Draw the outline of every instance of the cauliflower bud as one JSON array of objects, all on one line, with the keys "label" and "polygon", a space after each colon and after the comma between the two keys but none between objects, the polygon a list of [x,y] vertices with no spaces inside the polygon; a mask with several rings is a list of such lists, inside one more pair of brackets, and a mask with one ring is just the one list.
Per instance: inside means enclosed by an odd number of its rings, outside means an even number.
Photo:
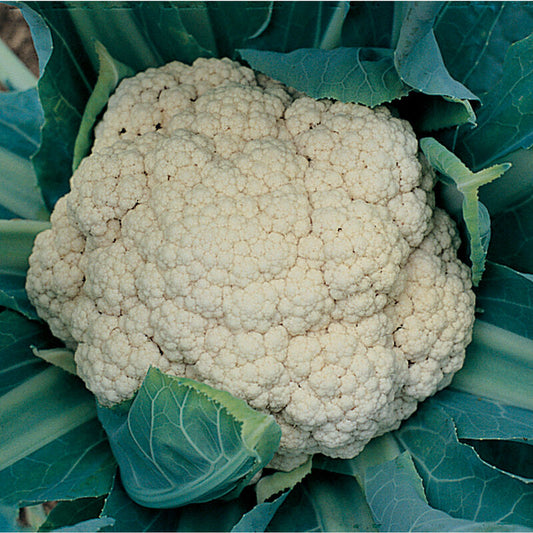
[{"label": "cauliflower bud", "polygon": [[58,201],[51,218],[53,228],[38,235],[30,261],[26,291],[40,315],[74,352],[78,373],[102,404],[111,405],[134,396],[150,365],[175,376],[185,376],[231,393],[258,410],[272,414],[282,429],[281,445],[270,466],[290,470],[315,453],[344,458],[356,456],[370,439],[393,429],[414,412],[418,403],[446,385],[462,364],[475,316],[469,269],[457,259],[458,237],[448,214],[434,207],[432,170],[419,156],[417,142],[410,125],[385,109],[309,98],[228,59],[199,59],[191,66],[174,62],[123,81],[109,101],[107,112],[96,128],[93,152],[83,160],[71,179],[71,192]]}]

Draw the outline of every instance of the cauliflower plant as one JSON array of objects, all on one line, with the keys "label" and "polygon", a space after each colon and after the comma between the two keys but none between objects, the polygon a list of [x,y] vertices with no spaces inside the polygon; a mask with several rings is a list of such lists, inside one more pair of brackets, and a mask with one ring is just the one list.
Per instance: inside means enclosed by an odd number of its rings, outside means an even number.
[{"label": "cauliflower plant", "polygon": [[417,403],[448,384],[463,362],[475,314],[469,269],[457,259],[458,237],[448,214],[434,207],[434,174],[418,153],[417,141],[409,124],[392,116],[388,110],[306,97],[229,59],[199,59],[191,66],[175,62],[122,81],[96,129],[93,151],[81,164],[71,179],[71,192],[58,201],[51,218],[53,228],[38,235],[30,261],[26,290],[39,315],[48,322],[54,334],[75,351],[76,370],[101,403],[109,406],[133,396],[151,365],[171,375],[188,377],[227,391],[259,410],[272,414],[282,429],[281,446],[270,466],[290,470],[315,453],[344,458],[356,456],[370,439],[395,428],[416,409]]}]

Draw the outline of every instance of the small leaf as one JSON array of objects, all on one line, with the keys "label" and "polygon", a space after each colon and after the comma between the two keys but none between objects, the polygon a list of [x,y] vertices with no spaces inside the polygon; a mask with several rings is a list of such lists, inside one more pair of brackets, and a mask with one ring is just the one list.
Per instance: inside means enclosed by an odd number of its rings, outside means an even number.
[{"label": "small leaf", "polygon": [[332,50],[308,49],[295,50],[286,54],[275,52],[246,49],[238,50],[241,57],[255,69],[284,83],[314,98],[330,98],[346,102],[354,102],[373,107],[407,95],[410,90],[398,77],[393,64],[392,50],[383,48],[337,48]]},{"label": "small leaf", "polygon": [[439,172],[453,181],[458,189],[463,195],[462,214],[469,237],[470,253],[470,258],[472,265],[472,280],[475,286],[479,284],[484,270],[488,246],[487,237],[490,226],[487,211],[483,212],[478,200],[478,188],[500,177],[510,168],[510,164],[504,163],[481,170],[475,173],[469,170],[456,155],[448,150],[434,139],[428,137],[420,140],[420,147],[431,165]]},{"label": "small leaf", "polygon": [[76,364],[74,358],[74,353],[70,350],[63,348],[39,349],[34,347],[33,350],[34,355],[55,366],[73,375],[77,375],[76,368]]},{"label": "small leaf", "polygon": [[256,489],[257,499],[259,503],[263,503],[275,495],[293,488],[305,478],[311,472],[312,466],[312,456],[305,463],[293,470],[288,472],[277,472],[268,476],[261,478],[256,485]]},{"label": "small leaf", "polygon": [[153,368],[148,373],[134,400],[113,408],[98,407],[99,417],[107,432],[121,471],[121,477],[126,490],[133,500],[146,507],[165,508],[176,507],[195,502],[203,502],[240,492],[253,476],[270,461],[278,447],[281,432],[273,418],[253,410],[244,402],[226,393],[188,379],[168,376]]},{"label": "small leaf", "polygon": [[250,511],[246,513],[232,529],[231,532],[247,532],[251,531],[256,532],[264,532],[279,508],[285,501],[289,493],[290,492],[286,492],[271,502],[261,502]]},{"label": "small leaf", "polygon": [[72,166],[74,171],[78,166],[82,159],[88,154],[93,143],[93,129],[99,115],[106,105],[110,96],[114,91],[121,80],[126,77],[133,76],[135,72],[129,67],[112,58],[103,45],[99,41],[94,42],[99,62],[99,69],[97,82],[84,110],[74,147],[73,160]]}]

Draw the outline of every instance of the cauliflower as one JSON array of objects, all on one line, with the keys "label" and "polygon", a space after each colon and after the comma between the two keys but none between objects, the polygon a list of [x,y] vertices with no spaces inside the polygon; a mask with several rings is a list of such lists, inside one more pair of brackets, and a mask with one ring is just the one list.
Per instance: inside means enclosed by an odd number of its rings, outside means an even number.
[{"label": "cauliflower", "polygon": [[105,115],[96,128],[94,147],[71,178],[71,191],[58,201],[51,218],[52,228],[38,235],[30,261],[26,291],[41,317],[48,322],[54,334],[74,350],[78,374],[103,405],[113,405],[134,395],[151,365],[168,374],[192,378],[228,392],[261,411],[272,414],[282,429],[281,445],[270,466],[288,471],[314,453],[345,458],[356,456],[370,439],[393,429],[414,412],[418,403],[448,384],[462,364],[473,326],[474,302],[469,269],[457,259],[458,235],[448,215],[434,206],[434,174],[418,153],[417,141],[409,124],[392,116],[389,110],[307,97],[228,59],[199,59],[191,66],[174,62],[124,80],[110,100]]}]

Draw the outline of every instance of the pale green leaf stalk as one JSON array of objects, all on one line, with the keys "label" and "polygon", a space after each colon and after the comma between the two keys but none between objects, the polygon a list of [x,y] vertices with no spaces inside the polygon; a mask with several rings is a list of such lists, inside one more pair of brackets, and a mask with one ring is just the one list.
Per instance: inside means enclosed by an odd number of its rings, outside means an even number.
[{"label": "pale green leaf stalk", "polygon": [[[97,416],[93,396],[84,389],[79,387],[76,378],[66,379],[67,375],[57,367],[50,367],[24,382],[1,397],[0,426],[2,430],[2,447],[0,451],[0,472],[83,424]],[[27,408],[33,406],[32,410]]]},{"label": "pale green leaf stalk", "polygon": [[34,355],[55,366],[73,375],[77,375],[76,368],[76,364],[74,358],[74,353],[66,348],[39,349],[33,346],[32,350]]},{"label": "pale green leaf stalk", "polygon": [[428,137],[420,140],[420,147],[431,165],[439,172],[453,181],[458,189],[463,195],[462,212],[469,238],[470,248],[470,258],[472,265],[472,282],[476,287],[479,283],[484,271],[487,252],[483,244],[480,226],[480,207],[478,193],[480,187],[491,182],[500,177],[511,167],[511,163],[501,163],[476,172],[470,171],[459,158],[433,138]]},{"label": "pale green leaf stalk", "polygon": [[99,64],[99,70],[97,82],[85,108],[74,147],[73,161],[72,164],[73,172],[77,168],[83,158],[89,153],[93,142],[92,135],[92,131],[95,124],[100,113],[104,108],[119,82],[124,78],[134,75],[134,71],[129,67],[112,58],[104,46],[100,42],[95,41],[94,46]]},{"label": "pale green leaf stalk", "polygon": [[37,83],[37,78],[5,43],[0,38],[0,80],[9,90],[22,91],[35,87]]},{"label": "pale green leaf stalk", "polygon": [[25,274],[28,267],[28,259],[32,251],[34,239],[38,233],[51,227],[50,223],[46,221],[39,221],[16,219],[11,220],[0,220],[0,272],[4,273]]}]

